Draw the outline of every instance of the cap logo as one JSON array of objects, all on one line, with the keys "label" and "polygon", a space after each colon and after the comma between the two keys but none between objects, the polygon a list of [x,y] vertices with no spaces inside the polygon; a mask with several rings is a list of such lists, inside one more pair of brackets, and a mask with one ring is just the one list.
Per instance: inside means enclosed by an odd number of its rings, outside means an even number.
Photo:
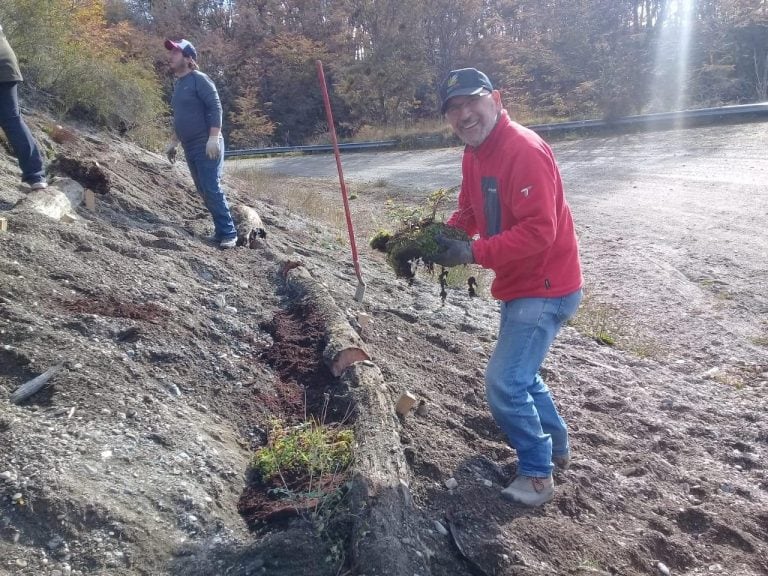
[{"label": "cap logo", "polygon": [[459,82],[458,74],[454,74],[448,79],[447,86],[449,89],[452,88],[458,84]]}]

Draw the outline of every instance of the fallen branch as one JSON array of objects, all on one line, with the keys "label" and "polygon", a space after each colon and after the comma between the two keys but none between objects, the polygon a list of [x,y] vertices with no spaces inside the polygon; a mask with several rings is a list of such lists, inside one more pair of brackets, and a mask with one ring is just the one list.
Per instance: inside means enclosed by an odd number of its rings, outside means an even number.
[{"label": "fallen branch", "polygon": [[10,397],[11,402],[18,404],[30,397],[46,386],[49,381],[63,366],[63,364],[58,364],[40,375],[27,382],[17,389]]},{"label": "fallen branch", "polygon": [[360,336],[352,328],[347,319],[335,303],[330,294],[315,281],[307,270],[302,265],[291,267],[285,267],[284,278],[289,292],[313,305],[324,319],[325,323],[326,340],[323,355],[323,360],[334,376],[339,377],[345,369],[357,362],[371,359]]}]

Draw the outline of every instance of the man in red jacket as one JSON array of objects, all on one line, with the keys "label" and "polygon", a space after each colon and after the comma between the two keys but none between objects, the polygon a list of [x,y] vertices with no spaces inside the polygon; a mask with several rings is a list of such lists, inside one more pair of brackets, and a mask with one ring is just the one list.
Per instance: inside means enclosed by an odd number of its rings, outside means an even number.
[{"label": "man in red jacket", "polygon": [[567,428],[553,403],[550,391],[538,372],[552,342],[565,322],[575,314],[582,297],[582,278],[577,242],[570,209],[565,199],[559,170],[551,149],[537,134],[510,120],[499,95],[485,74],[473,68],[452,71],[441,85],[442,112],[457,136],[466,144],[462,164],[462,183],[457,210],[446,223],[465,231],[474,240],[469,242],[439,238],[441,250],[432,260],[443,266],[476,263],[495,272],[491,294],[501,302],[501,320],[497,344],[486,369],[486,391],[491,412],[518,455],[517,475],[501,495],[528,506],[540,506],[554,497],[553,467],[567,468],[570,457]]}]

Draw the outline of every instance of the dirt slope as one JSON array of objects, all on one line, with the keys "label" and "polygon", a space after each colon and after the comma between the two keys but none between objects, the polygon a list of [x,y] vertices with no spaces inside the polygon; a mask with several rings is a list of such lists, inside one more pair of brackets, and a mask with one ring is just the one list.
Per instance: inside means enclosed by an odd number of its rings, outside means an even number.
[{"label": "dirt slope", "polygon": [[[0,209],[9,220],[9,232],[0,235],[0,509],[0,574],[392,574],[388,566],[359,566],[344,551],[352,539],[377,539],[376,530],[351,536],[320,529],[302,517],[249,533],[237,510],[245,486],[250,452],[263,444],[271,418],[286,415],[286,375],[272,356],[276,323],[290,308],[290,298],[281,291],[279,254],[304,265],[351,316],[364,309],[375,320],[362,334],[393,401],[406,388],[427,402],[421,415],[412,413],[398,426],[415,507],[405,516],[401,544],[421,574],[630,574],[768,574],[768,486],[764,464],[768,447],[765,393],[768,367],[760,348],[734,345],[704,363],[696,343],[711,336],[682,331],[667,354],[639,353],[598,344],[586,328],[568,327],[558,340],[544,372],[572,429],[574,460],[571,470],[558,475],[556,501],[537,512],[518,508],[500,499],[499,490],[513,475],[516,461],[492,421],[484,401],[482,370],[495,341],[497,304],[454,289],[443,307],[435,283],[421,278],[412,286],[395,281],[381,258],[364,250],[362,267],[369,284],[363,306],[354,302],[355,277],[337,232],[259,201],[259,192],[229,178],[230,198],[257,207],[267,224],[269,249],[220,251],[205,242],[210,222],[185,170],[110,136],[81,134],[72,142],[48,145],[69,159],[96,159],[109,181],[108,193],[97,196],[96,212],[78,209],[79,221],[65,224],[12,209],[22,195],[10,157],[0,155]],[[9,395],[23,382],[62,361],[65,367],[50,387],[18,407],[9,402]],[[607,266],[606,246],[587,234],[583,240],[588,277]],[[711,367],[726,365],[729,378],[717,378]],[[703,306],[699,326],[707,327],[711,309]],[[459,488],[448,492],[443,481],[455,477]],[[310,370],[297,384],[312,387]]]}]

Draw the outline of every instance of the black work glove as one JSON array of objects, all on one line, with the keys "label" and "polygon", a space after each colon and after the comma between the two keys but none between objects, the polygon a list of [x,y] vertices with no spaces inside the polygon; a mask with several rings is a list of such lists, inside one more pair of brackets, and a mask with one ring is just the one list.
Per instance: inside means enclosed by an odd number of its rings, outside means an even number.
[{"label": "black work glove", "polygon": [[438,245],[438,252],[428,258],[430,262],[447,267],[452,267],[457,265],[474,263],[474,256],[471,247],[471,241],[454,240],[447,238],[439,234],[435,239]]}]

